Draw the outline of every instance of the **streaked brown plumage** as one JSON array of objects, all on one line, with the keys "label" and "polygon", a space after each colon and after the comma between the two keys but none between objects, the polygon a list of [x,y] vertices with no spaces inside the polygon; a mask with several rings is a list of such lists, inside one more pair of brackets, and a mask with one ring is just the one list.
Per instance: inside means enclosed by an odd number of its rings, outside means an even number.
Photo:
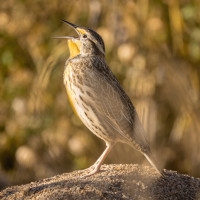
[{"label": "streaked brown plumage", "polygon": [[94,133],[98,137],[102,139],[106,142],[107,148],[93,166],[91,166],[90,171],[88,175],[91,175],[99,171],[100,167],[113,145],[118,142],[126,143],[144,154],[144,155],[155,169],[160,173],[160,172],[155,165],[150,149],[149,145],[146,139],[143,127],[139,119],[136,111],[131,101],[108,66],[105,59],[105,49],[103,40],[96,32],[88,28],[74,25],[66,21],[63,21],[74,28],[79,35],[79,37],[71,37],[65,36],[56,38],[67,38],[70,51],[70,57],[66,62],[64,74],[64,84],[65,84],[70,102],[76,114],[90,131]]}]

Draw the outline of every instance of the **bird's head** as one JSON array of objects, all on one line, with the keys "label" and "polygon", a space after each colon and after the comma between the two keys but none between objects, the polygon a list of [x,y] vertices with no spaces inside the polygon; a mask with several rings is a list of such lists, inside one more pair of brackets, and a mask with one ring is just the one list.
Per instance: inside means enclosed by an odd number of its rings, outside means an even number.
[{"label": "bird's head", "polygon": [[72,58],[80,54],[84,55],[98,55],[105,56],[105,48],[103,40],[100,35],[91,29],[90,28],[78,26],[64,20],[61,20],[64,22],[75,29],[75,30],[78,34],[78,37],[71,36],[67,36],[55,37],[53,38],[59,38],[68,39],[68,45],[70,52],[70,58]]}]

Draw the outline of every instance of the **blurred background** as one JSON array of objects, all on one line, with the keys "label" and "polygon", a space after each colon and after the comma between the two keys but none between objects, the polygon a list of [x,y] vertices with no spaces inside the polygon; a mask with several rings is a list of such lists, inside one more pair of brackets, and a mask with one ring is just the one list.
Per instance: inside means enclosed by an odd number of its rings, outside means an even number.
[{"label": "blurred background", "polygon": [[[18,1],[9,0],[1,2],[0,13],[0,189],[13,185],[26,183],[65,172],[86,168],[93,164],[105,148],[105,144],[88,130],[72,112],[63,83],[63,72],[65,62],[69,55],[66,40],[56,40],[51,38],[55,36],[76,35],[72,29],[59,20],[64,19],[78,25],[87,26],[97,31],[105,41],[107,62],[135,105],[144,126],[154,154],[162,167],[171,170],[197,177],[200,177],[200,103],[199,99],[200,81],[200,0],[157,0],[153,1],[147,0],[114,0],[79,0],[75,1],[67,0],[51,1],[43,0],[22,0]],[[142,155],[125,145],[117,144],[104,163],[136,163],[149,165]]]}]

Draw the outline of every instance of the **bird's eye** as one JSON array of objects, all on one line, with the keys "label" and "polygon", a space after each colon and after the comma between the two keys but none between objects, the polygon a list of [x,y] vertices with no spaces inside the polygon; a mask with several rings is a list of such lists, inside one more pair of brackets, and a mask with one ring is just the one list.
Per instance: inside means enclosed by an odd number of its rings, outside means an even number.
[{"label": "bird's eye", "polygon": [[81,37],[86,38],[87,38],[87,35],[86,34],[82,34],[84,35]]}]

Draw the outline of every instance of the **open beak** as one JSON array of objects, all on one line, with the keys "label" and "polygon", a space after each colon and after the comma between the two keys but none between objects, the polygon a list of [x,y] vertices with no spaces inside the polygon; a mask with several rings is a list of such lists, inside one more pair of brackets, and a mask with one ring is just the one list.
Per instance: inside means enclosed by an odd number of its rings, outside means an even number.
[{"label": "open beak", "polygon": [[[77,29],[79,26],[73,24],[65,20],[60,20],[65,23],[74,29],[78,34],[80,37],[80,33]],[[53,37],[53,39],[72,39],[70,40],[74,39],[78,39],[78,37],[72,36],[59,36],[57,37]]]}]

